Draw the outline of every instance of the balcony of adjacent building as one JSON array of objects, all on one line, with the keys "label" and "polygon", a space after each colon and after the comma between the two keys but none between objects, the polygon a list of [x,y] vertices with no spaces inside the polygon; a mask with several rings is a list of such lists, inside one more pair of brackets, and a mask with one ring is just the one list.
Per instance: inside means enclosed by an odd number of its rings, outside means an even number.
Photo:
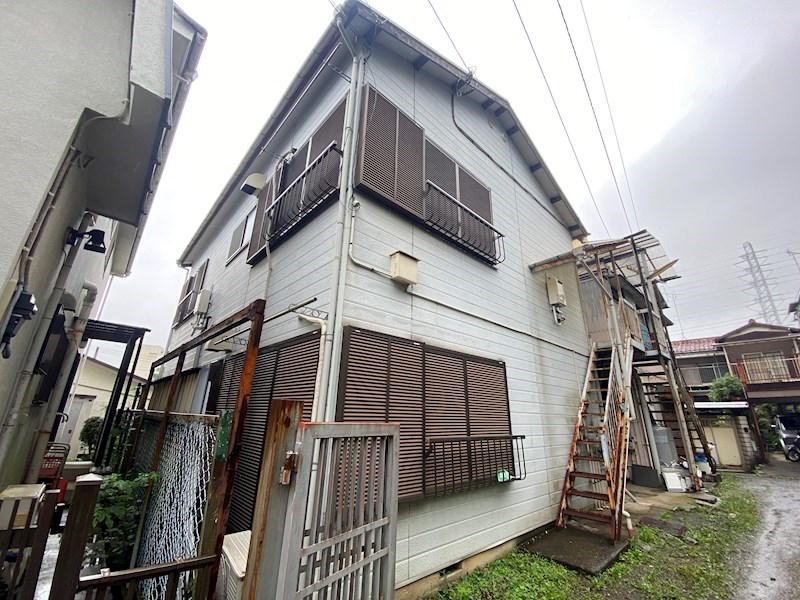
[{"label": "balcony of adjacent building", "polygon": [[800,356],[786,356],[781,352],[744,353],[739,360],[731,365],[735,375],[744,383],[748,398],[752,401],[771,402],[800,402]]}]

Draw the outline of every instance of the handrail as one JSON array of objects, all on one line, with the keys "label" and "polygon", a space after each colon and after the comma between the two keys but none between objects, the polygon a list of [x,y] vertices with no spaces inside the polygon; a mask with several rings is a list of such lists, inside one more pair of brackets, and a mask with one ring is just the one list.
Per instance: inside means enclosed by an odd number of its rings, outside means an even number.
[{"label": "handrail", "polygon": [[429,180],[426,180],[426,184],[436,190],[454,203],[459,207],[491,229],[499,235],[504,237],[492,224],[469,208],[433,182]]},{"label": "handrail", "polygon": [[314,169],[328,154],[332,149],[339,154],[342,155],[342,151],[338,149],[337,142],[333,141],[321,152],[319,156],[312,161],[286,188],[265,210],[265,215],[275,208],[280,201],[299,183],[303,181],[310,171]]},{"label": "handrail", "polygon": [[187,559],[179,559],[173,562],[106,573],[81,577],[77,586],[78,591],[104,586],[117,585],[150,579],[157,577],[211,566],[216,560],[215,554]]}]

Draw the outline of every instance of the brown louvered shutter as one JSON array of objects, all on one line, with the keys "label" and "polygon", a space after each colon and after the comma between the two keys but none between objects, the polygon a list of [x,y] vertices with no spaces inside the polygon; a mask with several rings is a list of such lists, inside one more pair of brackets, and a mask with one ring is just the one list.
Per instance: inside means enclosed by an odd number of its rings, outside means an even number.
[{"label": "brown louvered shutter", "polygon": [[469,403],[469,426],[470,436],[510,435],[510,416],[504,365],[498,362],[487,362],[467,359],[465,363]]},{"label": "brown louvered shutter", "polygon": [[368,87],[365,104],[363,146],[360,155],[359,183],[364,185],[384,198],[393,201],[395,197],[397,118],[397,108],[372,88]]},{"label": "brown louvered shutter", "polygon": [[[303,196],[302,191],[295,188],[283,196],[277,203],[272,217],[273,221],[271,231],[275,232],[294,220],[299,214],[301,209]],[[284,165],[281,176],[278,197],[302,174],[306,167],[309,148],[309,142],[306,142],[294,155],[290,162]]]},{"label": "brown louvered shutter", "polygon": [[[491,224],[491,198],[489,190],[482,185],[475,179],[459,167],[459,201],[465,206],[487,221]],[[496,251],[493,231],[471,215],[463,214],[461,220],[462,224],[461,237],[471,246],[489,256],[494,256]]]},{"label": "brown louvered shutter", "polygon": [[313,162],[332,142],[336,142],[337,146],[341,149],[343,134],[346,99],[342,101],[314,134],[311,141],[311,149],[309,157],[309,162]]},{"label": "brown louvered shutter", "polygon": [[[425,443],[427,447],[431,441],[441,440],[435,447],[434,454],[429,456],[425,476],[426,491],[455,488],[457,482],[469,480],[470,466],[470,456],[464,443],[441,441],[445,438],[462,438],[469,435],[466,384],[464,374],[464,360],[458,356],[426,346],[425,351]],[[431,468],[435,461],[436,467]]]},{"label": "brown louvered shutter", "polygon": [[[276,398],[300,400],[304,402],[303,419],[309,421],[313,401],[319,346],[319,331],[272,346],[262,348],[257,359],[243,435],[242,447],[234,487],[228,526],[228,533],[250,529],[258,486],[267,423],[272,400]],[[243,352],[226,362],[220,384],[220,397],[217,404],[220,409],[235,407],[237,391],[244,361]]]},{"label": "brown louvered shutter", "polygon": [[282,345],[277,349],[278,363],[272,397],[276,399],[304,401],[303,421],[310,421],[312,412],[320,343],[319,331],[297,339],[286,345]]},{"label": "brown louvered shutter", "polygon": [[[426,141],[425,148],[425,169],[426,179],[455,199],[457,199],[456,163],[432,144]],[[437,192],[433,192],[427,196],[425,208],[425,219],[439,228],[456,236],[460,235],[459,212],[457,205]]]},{"label": "brown louvered shutter", "polygon": [[266,246],[267,232],[267,219],[266,210],[273,201],[273,181],[271,178],[258,195],[258,199],[254,221],[254,225],[249,244],[247,262],[252,265],[256,263],[262,256]]},{"label": "brown louvered shutter", "polygon": [[388,392],[388,422],[400,422],[399,477],[398,492],[401,499],[420,498],[423,493],[423,484],[422,473],[424,466],[424,427],[424,389],[423,376],[424,353],[422,344],[410,341],[393,338],[390,345],[390,366]]},{"label": "brown louvered shutter", "polygon": [[399,500],[408,500],[422,496],[423,409],[423,345],[411,341],[348,327],[345,334],[345,361],[343,367],[343,382],[339,404],[339,419],[348,422],[400,422],[399,470]]},{"label": "brown louvered shutter", "polygon": [[424,183],[423,175],[424,167],[423,151],[424,145],[424,131],[408,117],[402,113],[398,113],[397,160],[396,202],[402,207],[419,217],[423,217],[423,205]]}]

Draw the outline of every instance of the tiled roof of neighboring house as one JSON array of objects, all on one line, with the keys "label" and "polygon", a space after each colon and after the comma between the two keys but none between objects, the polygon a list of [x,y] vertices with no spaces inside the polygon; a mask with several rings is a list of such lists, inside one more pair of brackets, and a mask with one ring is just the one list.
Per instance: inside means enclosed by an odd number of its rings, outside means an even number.
[{"label": "tiled roof of neighboring house", "polygon": [[702,338],[698,338],[672,341],[672,344],[675,354],[686,354],[704,352],[713,352],[718,350],[715,337],[706,337]]}]

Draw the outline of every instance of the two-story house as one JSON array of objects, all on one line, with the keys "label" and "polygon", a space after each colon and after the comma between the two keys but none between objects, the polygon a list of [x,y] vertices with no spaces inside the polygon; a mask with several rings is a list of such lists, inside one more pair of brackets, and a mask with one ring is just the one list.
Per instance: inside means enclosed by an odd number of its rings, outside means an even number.
[{"label": "two-story house", "polygon": [[74,2],[5,2],[0,27],[0,54],[4,66],[0,75],[0,102],[4,113],[0,128],[0,208],[0,408],[0,488],[22,481],[24,470],[35,480],[42,454],[73,371],[73,360],[84,335],[87,317],[96,311],[109,277],[129,274],[205,40],[206,31],[168,0],[112,0],[101,2],[82,0]]},{"label": "two-story house", "polygon": [[[575,262],[534,274],[528,265],[569,250],[587,233],[507,101],[360,1],[345,3],[312,52],[178,261],[190,271],[175,317],[170,349],[258,298],[266,298],[267,316],[249,407],[229,523],[231,532],[250,528],[267,415],[271,398],[304,399],[307,419],[401,422],[397,581],[399,587],[432,576],[554,521],[590,349],[580,299]],[[242,336],[227,337],[186,362],[186,386],[209,394],[180,391],[174,410],[212,410],[229,404],[242,364]],[[313,300],[309,305],[272,321],[268,316]],[[548,293],[548,276],[562,295],[556,306]],[[158,409],[163,400],[156,385],[150,407]]]}]

